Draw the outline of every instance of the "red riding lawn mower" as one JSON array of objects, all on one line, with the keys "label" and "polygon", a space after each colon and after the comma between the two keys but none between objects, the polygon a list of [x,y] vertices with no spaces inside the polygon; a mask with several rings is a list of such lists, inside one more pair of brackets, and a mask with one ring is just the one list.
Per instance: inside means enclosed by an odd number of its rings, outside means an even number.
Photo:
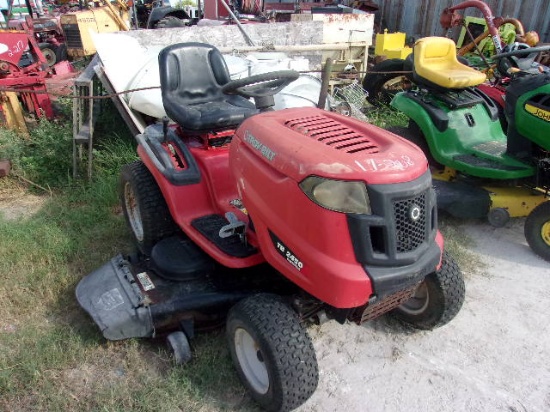
[{"label": "red riding lawn mower", "polygon": [[416,328],[431,329],[447,323],[460,311],[465,293],[463,277],[456,263],[443,248],[443,239],[437,228],[435,196],[426,158],[417,147],[395,135],[358,120],[315,108],[296,108],[274,111],[274,94],[299,77],[296,71],[280,71],[232,81],[221,53],[213,46],[200,43],[181,43],[164,48],[159,55],[162,96],[166,112],[172,120],[149,126],[137,137],[140,160],[122,168],[120,194],[124,213],[140,251],[128,257],[118,256],[80,281],[75,292],[80,305],[89,313],[107,339],[116,340],[137,337],[166,337],[178,364],[191,359],[189,340],[197,332],[225,325],[231,355],[239,375],[254,399],[267,410],[290,410],[304,403],[315,391],[318,381],[317,360],[305,326],[322,319],[361,323],[387,313]]}]

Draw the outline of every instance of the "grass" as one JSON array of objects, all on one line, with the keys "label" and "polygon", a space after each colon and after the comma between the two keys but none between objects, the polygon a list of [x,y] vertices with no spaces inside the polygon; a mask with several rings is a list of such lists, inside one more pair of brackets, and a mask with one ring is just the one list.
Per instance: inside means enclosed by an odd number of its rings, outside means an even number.
[{"label": "grass", "polygon": [[[90,181],[73,180],[71,167],[72,147],[70,122],[41,122],[28,140],[0,129],[0,153],[13,161],[13,175],[0,180],[0,272],[2,276],[0,289],[0,410],[21,411],[193,411],[258,410],[240,383],[232,366],[224,336],[221,331],[197,336],[193,341],[194,360],[183,368],[174,366],[162,340],[143,340],[107,341],[75,300],[74,289],[79,280],[118,253],[132,251],[130,238],[118,202],[116,187],[120,167],[136,158],[134,138],[128,135],[113,107],[106,107],[97,125],[93,176]],[[31,198],[38,202],[38,212],[13,219],[2,213],[2,202],[18,197]],[[391,111],[369,112],[369,118],[380,125],[403,124],[403,119]],[[444,226],[443,230],[453,234],[446,241],[453,251],[460,251],[461,235],[453,226]],[[458,256],[461,263],[472,260],[460,252]]]},{"label": "grass", "polygon": [[377,107],[369,106],[366,110],[366,114],[370,123],[374,124],[382,128],[387,129],[393,126],[397,126],[406,127],[408,123],[408,117],[404,114],[388,106],[383,106]]},{"label": "grass", "polygon": [[92,181],[72,180],[72,132],[70,123],[41,122],[31,133],[31,139],[25,139],[5,130],[0,130],[0,154],[13,162],[12,176],[0,180],[0,204],[13,198],[28,197],[39,200],[39,211],[31,216],[10,219],[0,211],[0,271],[3,275],[0,292],[0,410],[21,411],[69,410],[132,411],[213,411],[255,408],[240,384],[232,367],[224,336],[219,332],[199,336],[193,341],[195,358],[186,368],[175,367],[162,340],[130,340],[118,342],[107,342],[88,316],[78,305],[74,296],[75,287],[80,279],[118,253],[132,251],[130,239],[118,202],[117,185],[119,168],[136,158],[134,139],[122,129],[114,130],[113,125],[124,124],[112,108],[106,107],[95,136],[100,136],[94,151],[94,172]]}]

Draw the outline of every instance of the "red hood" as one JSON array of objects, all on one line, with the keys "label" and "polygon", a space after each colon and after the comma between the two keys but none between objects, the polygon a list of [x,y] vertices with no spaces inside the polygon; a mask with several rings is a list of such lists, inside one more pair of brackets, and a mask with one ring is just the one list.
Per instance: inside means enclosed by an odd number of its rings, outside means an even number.
[{"label": "red hood", "polygon": [[342,180],[361,180],[371,184],[389,184],[414,180],[426,172],[428,165],[426,158],[420,149],[411,143],[387,131],[352,118],[314,108],[295,108],[259,114],[248,119],[238,128],[237,137],[258,153],[259,157],[281,173],[298,182],[308,176],[313,175]]}]

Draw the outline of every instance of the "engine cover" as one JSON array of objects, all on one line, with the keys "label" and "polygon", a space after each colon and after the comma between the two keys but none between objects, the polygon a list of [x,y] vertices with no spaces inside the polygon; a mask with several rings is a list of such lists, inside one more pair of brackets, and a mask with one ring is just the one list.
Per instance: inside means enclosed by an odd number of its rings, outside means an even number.
[{"label": "engine cover", "polygon": [[[243,146],[255,153],[265,168],[269,168],[298,182],[311,175],[344,180],[360,180],[374,184],[384,184],[411,181],[424,173],[428,166],[424,154],[415,146],[409,142],[377,127],[352,118],[314,108],[297,108],[260,114],[246,120],[237,131],[232,147],[238,151]],[[238,165],[234,161],[231,166],[238,176]]]},{"label": "engine cover", "polygon": [[[439,262],[439,249],[435,241],[434,207],[427,161],[422,151],[406,140],[376,127],[351,118],[314,108],[297,108],[259,114],[244,121],[237,131],[230,148],[230,168],[236,180],[239,194],[248,213],[265,259],[280,272],[314,296],[336,307],[347,308],[361,306],[373,295],[382,296],[390,290],[374,290],[375,277],[388,279],[393,274],[391,284],[392,292],[433,270]],[[348,219],[348,214],[327,209],[312,201],[301,189],[299,183],[309,176],[315,176],[336,180],[365,182],[373,206],[379,207],[370,215],[354,215],[366,217],[359,223]],[[403,234],[395,220],[394,206],[402,203],[409,205],[426,205],[427,210],[422,210],[426,226],[419,251],[406,251],[406,259],[402,259],[393,246]],[[370,247],[370,257],[364,257],[356,241],[379,235],[383,236],[385,247]],[[429,199],[419,203],[415,199]],[[367,272],[379,274],[370,277]],[[390,284],[380,280],[379,285]],[[377,230],[369,229],[374,224]]]}]

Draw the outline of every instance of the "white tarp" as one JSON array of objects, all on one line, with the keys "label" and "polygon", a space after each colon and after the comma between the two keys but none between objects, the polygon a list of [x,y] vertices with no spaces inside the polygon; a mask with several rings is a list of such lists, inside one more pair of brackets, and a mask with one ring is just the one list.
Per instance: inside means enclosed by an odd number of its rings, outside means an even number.
[{"label": "white tarp", "polygon": [[[166,115],[162,103],[160,88],[160,79],[158,65],[158,55],[163,46],[143,46],[135,38],[119,34],[106,33],[95,36],[94,41],[106,75],[116,92],[136,90],[122,95],[131,109],[143,114],[157,118],[161,118]],[[308,59],[299,56],[291,58],[284,53],[267,52],[263,53],[256,52],[245,56],[224,55],[232,79],[237,79],[256,74],[279,70],[293,69],[299,71],[307,71],[309,67]],[[276,109],[292,107],[315,106],[318,100],[322,82],[315,76],[303,74],[299,79],[284,89],[275,97]]]}]

